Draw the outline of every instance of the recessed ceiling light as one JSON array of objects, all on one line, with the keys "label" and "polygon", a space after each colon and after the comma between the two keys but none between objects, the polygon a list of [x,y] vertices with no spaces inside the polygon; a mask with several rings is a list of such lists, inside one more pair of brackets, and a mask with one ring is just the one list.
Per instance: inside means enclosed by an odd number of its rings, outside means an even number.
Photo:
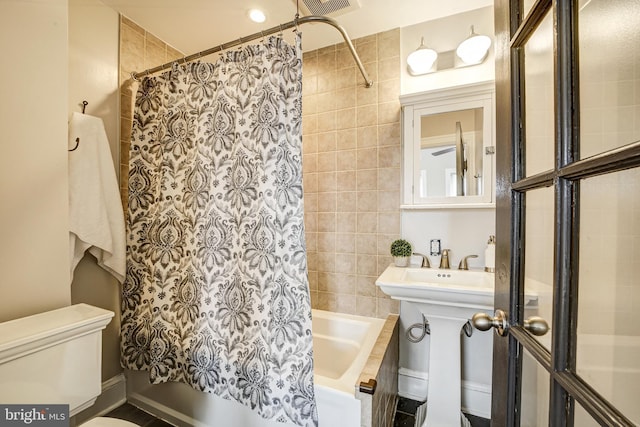
[{"label": "recessed ceiling light", "polygon": [[249,11],[249,16],[251,20],[257,23],[261,23],[265,21],[266,19],[265,13],[258,9],[253,9]]}]

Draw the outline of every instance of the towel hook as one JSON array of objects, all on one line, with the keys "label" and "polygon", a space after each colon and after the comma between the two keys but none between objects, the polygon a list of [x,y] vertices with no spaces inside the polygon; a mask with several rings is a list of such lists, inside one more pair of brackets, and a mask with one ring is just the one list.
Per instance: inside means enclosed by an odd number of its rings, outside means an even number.
[{"label": "towel hook", "polygon": [[75,140],[76,144],[74,147],[74,148],[68,150],[69,152],[74,151],[79,147],[80,139],[78,136]]},{"label": "towel hook", "polygon": [[[80,139],[78,136],[75,140],[76,144],[75,144],[74,148],[68,150],[69,152],[74,151],[79,147]],[[88,103],[86,100],[83,100],[81,106],[82,104],[82,114],[85,114],[85,110]]]}]

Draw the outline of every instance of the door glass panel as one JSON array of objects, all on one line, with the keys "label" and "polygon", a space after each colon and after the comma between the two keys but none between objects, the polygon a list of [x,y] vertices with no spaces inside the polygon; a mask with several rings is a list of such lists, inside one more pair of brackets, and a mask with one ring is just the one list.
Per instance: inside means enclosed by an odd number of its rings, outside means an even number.
[{"label": "door glass panel", "polygon": [[[526,210],[525,278],[525,318],[535,315],[545,318],[551,329],[552,325],[552,294],[554,257],[554,187],[549,187],[526,192]],[[536,337],[546,348],[550,349],[551,331],[543,336]]]},{"label": "door glass panel", "polygon": [[533,6],[536,2],[536,0],[524,0],[523,3],[523,16],[526,16],[531,10]]},{"label": "door glass panel", "polygon": [[604,151],[615,148],[640,140],[640,42],[640,2],[636,0],[593,0],[583,3],[579,13],[580,103],[580,142],[581,158],[585,158]]},{"label": "door glass panel", "polygon": [[574,426],[583,427],[598,427],[601,425],[596,422],[586,410],[577,402],[575,403],[574,422]]},{"label": "door glass panel", "polygon": [[581,183],[580,225],[579,295],[577,356],[577,373],[615,406],[636,423],[640,425],[640,406],[637,401],[640,394],[640,333],[637,317],[640,312],[640,237],[640,168],[585,179]]},{"label": "door glass panel", "polygon": [[548,12],[544,19],[524,46],[525,58],[524,78],[525,82],[525,107],[526,120],[525,124],[526,152],[526,175],[531,176],[554,168],[554,80],[553,35],[552,14]]},{"label": "door glass panel", "polygon": [[550,378],[549,373],[533,358],[529,352],[525,350],[523,353],[522,374],[521,427],[542,427],[548,425],[549,415],[549,400]]}]

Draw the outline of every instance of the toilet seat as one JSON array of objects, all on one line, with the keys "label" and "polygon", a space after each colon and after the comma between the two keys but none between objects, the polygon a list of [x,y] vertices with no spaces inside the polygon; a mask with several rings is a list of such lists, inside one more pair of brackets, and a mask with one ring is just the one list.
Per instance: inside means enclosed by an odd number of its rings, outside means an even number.
[{"label": "toilet seat", "polygon": [[125,420],[115,418],[103,417],[96,417],[81,425],[81,427],[139,427],[138,425]]}]

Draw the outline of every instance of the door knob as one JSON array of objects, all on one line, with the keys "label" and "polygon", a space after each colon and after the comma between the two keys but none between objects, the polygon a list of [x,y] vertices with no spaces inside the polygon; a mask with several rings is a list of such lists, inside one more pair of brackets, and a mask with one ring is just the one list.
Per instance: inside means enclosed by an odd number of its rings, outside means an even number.
[{"label": "door knob", "polygon": [[[505,336],[509,328],[509,325],[506,314],[504,311],[497,309],[494,313],[494,318],[484,312],[480,312],[473,315],[471,322],[475,328],[482,331],[486,331],[493,327],[496,328],[496,332],[501,336]],[[532,334],[536,336],[541,336],[547,333],[549,329],[548,323],[542,318],[538,316],[531,316],[523,322],[523,327]]]},{"label": "door knob", "polygon": [[538,316],[531,316],[523,322],[523,327],[527,330],[532,334],[536,336],[540,336],[544,335],[548,332],[549,328],[548,323],[542,318]]},{"label": "door knob", "polygon": [[486,331],[492,328],[492,327],[496,328],[496,332],[501,336],[505,336],[509,327],[505,312],[501,310],[497,309],[494,313],[494,318],[483,312],[475,313],[472,317],[471,322],[473,326],[477,329],[481,331]]}]

